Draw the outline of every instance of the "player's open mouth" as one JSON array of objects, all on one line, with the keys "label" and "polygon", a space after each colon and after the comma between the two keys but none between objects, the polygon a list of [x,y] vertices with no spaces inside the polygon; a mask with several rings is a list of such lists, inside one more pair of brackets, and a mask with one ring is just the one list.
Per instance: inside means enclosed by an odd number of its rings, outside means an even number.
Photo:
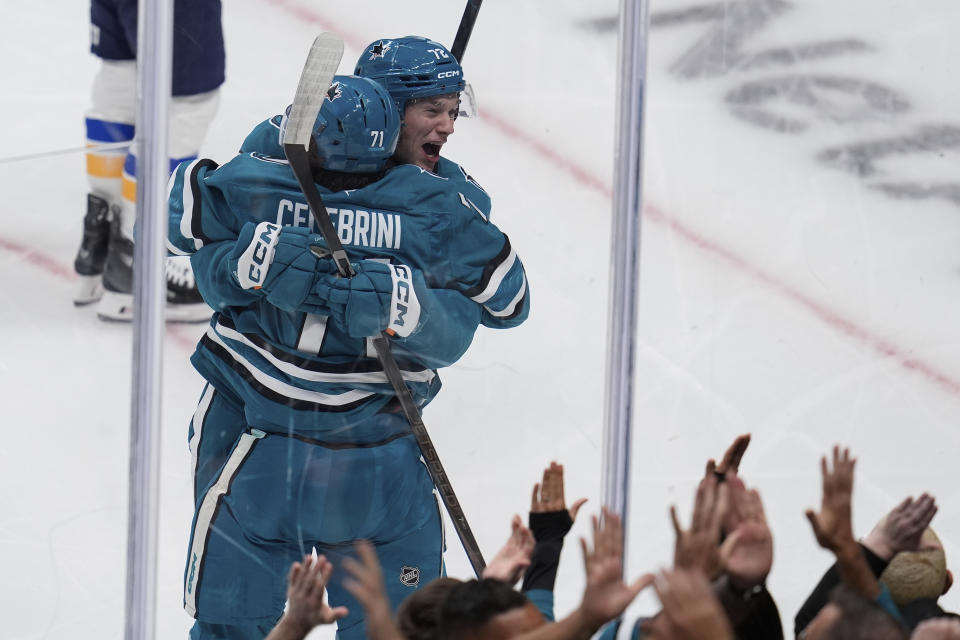
[{"label": "player's open mouth", "polygon": [[423,150],[428,156],[433,157],[438,156],[440,151],[441,145],[433,143],[426,143],[421,146]]}]

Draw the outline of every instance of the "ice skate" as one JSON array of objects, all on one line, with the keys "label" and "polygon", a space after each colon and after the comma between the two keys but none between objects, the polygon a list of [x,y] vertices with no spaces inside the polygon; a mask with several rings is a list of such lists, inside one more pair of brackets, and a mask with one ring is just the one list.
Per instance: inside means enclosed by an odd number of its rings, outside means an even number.
[{"label": "ice skate", "polygon": [[185,256],[173,256],[167,258],[165,264],[167,290],[166,321],[171,322],[202,322],[208,320],[212,314],[212,308],[206,304],[197,288],[191,264],[189,258]]},{"label": "ice skate", "polygon": [[82,306],[95,302],[101,298],[103,292],[102,276],[107,255],[110,232],[111,209],[107,200],[90,192],[87,197],[87,211],[83,221],[83,233],[80,246],[73,266],[79,278],[79,284],[73,300],[75,305]]},{"label": "ice skate", "polygon": [[131,321],[133,317],[133,276],[134,244],[132,240],[124,235],[121,229],[120,216],[115,216],[111,222],[108,249],[102,275],[103,292],[97,308],[97,316],[104,320],[123,321]]},{"label": "ice skate", "polygon": [[[108,321],[131,322],[134,314],[133,279],[134,243],[122,233],[119,222],[111,225],[110,244],[103,273],[103,294],[98,305],[97,314],[100,319]],[[212,310],[203,300],[196,286],[192,268],[187,257],[167,257],[165,261],[166,293],[166,322],[204,322],[212,316]]]}]

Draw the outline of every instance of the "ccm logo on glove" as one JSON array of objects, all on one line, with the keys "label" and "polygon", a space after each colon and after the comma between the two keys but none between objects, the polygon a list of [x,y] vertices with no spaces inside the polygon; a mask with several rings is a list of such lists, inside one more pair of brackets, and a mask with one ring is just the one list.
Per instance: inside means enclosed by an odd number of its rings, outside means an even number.
[{"label": "ccm logo on glove", "polygon": [[257,238],[255,243],[251,243],[240,257],[239,262],[240,268],[237,269],[237,276],[241,286],[246,289],[259,289],[262,285],[268,268],[273,260],[273,255],[281,227],[271,223],[260,223],[257,227]]},{"label": "ccm logo on glove", "polygon": [[420,305],[412,281],[412,273],[406,265],[400,264],[390,264],[390,271],[393,284],[393,294],[389,322],[386,330],[389,334],[404,337],[409,336],[418,325],[420,321]]}]

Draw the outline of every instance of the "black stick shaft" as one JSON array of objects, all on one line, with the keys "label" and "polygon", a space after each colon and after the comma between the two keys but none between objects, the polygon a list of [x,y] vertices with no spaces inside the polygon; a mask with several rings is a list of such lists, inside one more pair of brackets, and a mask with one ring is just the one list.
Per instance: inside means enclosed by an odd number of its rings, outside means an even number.
[{"label": "black stick shaft", "polygon": [[478,578],[482,577],[482,572],[486,565],[477,542],[438,455],[410,391],[402,379],[402,375],[392,353],[391,346],[385,333],[373,339],[374,347],[392,385],[418,444],[432,480],[446,508],[463,547]]},{"label": "black stick shaft", "polygon": [[471,36],[472,32],[482,1],[483,0],[468,0],[457,31],[451,51],[455,59],[462,64],[467,44]]},{"label": "black stick shaft", "polygon": [[327,213],[320,194],[315,187],[310,169],[309,153],[304,147],[298,144],[284,144],[284,150],[290,165],[301,188],[308,201],[309,207],[319,228],[321,234],[324,238],[341,275],[345,277],[351,277],[355,274],[345,251]]}]

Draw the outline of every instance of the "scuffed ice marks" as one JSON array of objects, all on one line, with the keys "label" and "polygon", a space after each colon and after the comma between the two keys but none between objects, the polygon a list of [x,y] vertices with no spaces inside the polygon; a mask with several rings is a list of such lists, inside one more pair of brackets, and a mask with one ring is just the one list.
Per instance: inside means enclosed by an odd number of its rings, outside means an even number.
[{"label": "scuffed ice marks", "polygon": [[858,122],[891,120],[891,116],[909,111],[911,105],[902,95],[882,85],[851,77],[820,75],[787,75],[744,83],[727,94],[726,102],[735,116],[749,123],[781,133],[802,133],[813,124],[803,111],[813,112],[818,119],[841,125]]},{"label": "scuffed ice marks", "polygon": [[[751,48],[750,42],[779,20],[788,19],[796,4],[785,0],[742,0],[734,2],[718,2],[650,13],[651,30],[701,25],[706,29],[667,67],[669,75],[682,83],[728,78],[737,84],[724,93],[724,105],[735,118],[772,133],[795,135],[805,133],[820,122],[852,130],[865,123],[888,125],[893,130],[886,136],[855,140],[816,152],[814,158],[825,167],[845,171],[861,180],[866,187],[896,199],[941,199],[960,207],[960,181],[952,181],[960,151],[960,126],[950,123],[910,124],[904,116],[913,111],[909,98],[896,88],[860,77],[821,72],[817,63],[849,56],[867,56],[877,48],[855,35],[820,40],[814,32],[808,40],[777,47]],[[616,15],[580,21],[581,28],[615,36],[619,25]],[[902,166],[925,161],[924,179],[901,174]],[[751,72],[750,80],[738,81],[737,75]],[[805,63],[812,71],[796,69]],[[791,68],[788,74],[774,72]],[[905,125],[911,130],[895,131]]]},{"label": "scuffed ice marks", "polygon": [[915,164],[922,156],[933,161],[930,173],[935,175],[938,168],[945,172],[956,166],[957,153],[960,153],[960,127],[948,124],[921,125],[910,133],[885,139],[864,141],[824,150],[816,157],[826,165],[851,172],[867,182],[869,187],[894,198],[919,200],[928,199],[942,199],[960,207],[960,182],[931,179],[924,181],[899,180],[895,169],[884,171],[881,161],[893,161],[910,157]]}]

